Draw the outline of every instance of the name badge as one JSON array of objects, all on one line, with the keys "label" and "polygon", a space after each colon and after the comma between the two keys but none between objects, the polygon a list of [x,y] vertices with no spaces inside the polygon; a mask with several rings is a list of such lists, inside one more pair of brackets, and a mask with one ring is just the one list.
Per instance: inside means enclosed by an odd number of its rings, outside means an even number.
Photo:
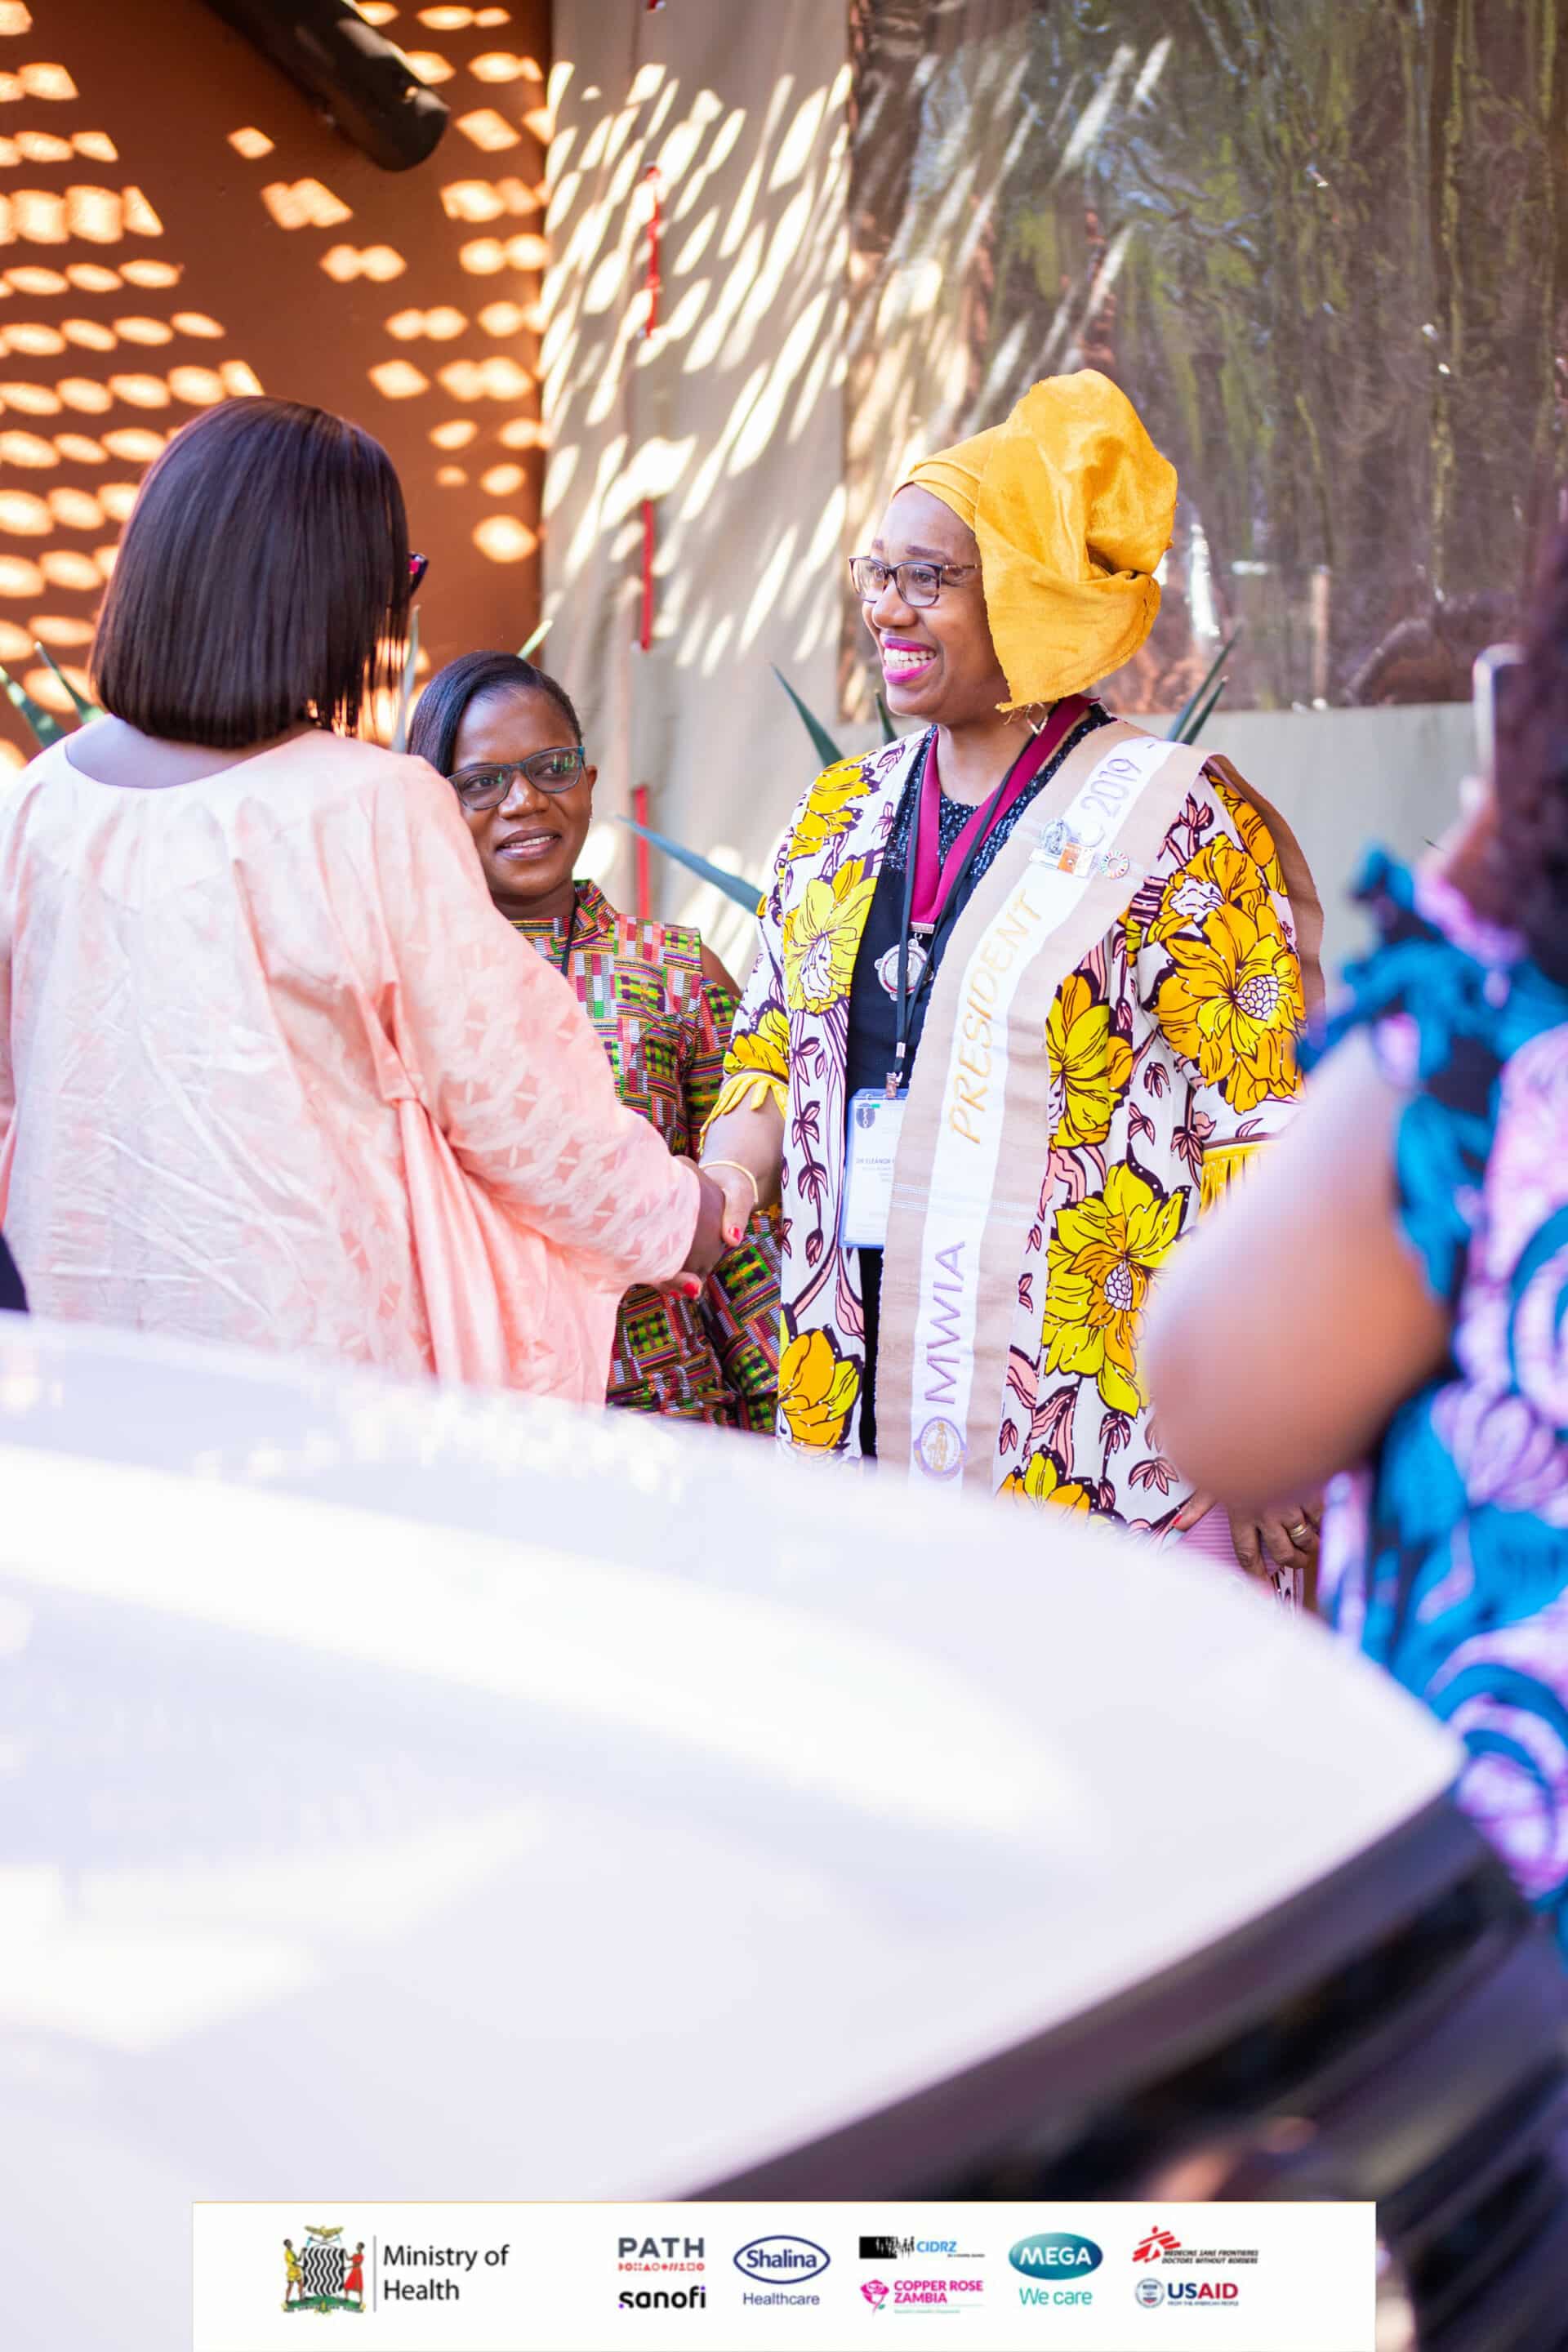
[{"label": "name badge", "polygon": [[847,1114],[846,1170],[839,1237],[844,1247],[882,1247],[885,1244],[892,1200],[894,1167],[908,1096],[906,1088],[891,1097],[878,1090],[863,1089],[851,1096]]}]

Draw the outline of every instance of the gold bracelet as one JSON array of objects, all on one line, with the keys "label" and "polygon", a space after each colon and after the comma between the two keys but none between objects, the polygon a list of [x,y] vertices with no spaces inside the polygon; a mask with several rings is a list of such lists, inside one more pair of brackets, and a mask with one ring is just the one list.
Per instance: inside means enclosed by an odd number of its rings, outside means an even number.
[{"label": "gold bracelet", "polygon": [[760,1185],[754,1173],[742,1163],[730,1159],[721,1158],[699,1162],[700,1169],[706,1172],[721,1168],[729,1169],[746,1177],[752,1186],[753,1197],[753,1211],[760,1207]]}]

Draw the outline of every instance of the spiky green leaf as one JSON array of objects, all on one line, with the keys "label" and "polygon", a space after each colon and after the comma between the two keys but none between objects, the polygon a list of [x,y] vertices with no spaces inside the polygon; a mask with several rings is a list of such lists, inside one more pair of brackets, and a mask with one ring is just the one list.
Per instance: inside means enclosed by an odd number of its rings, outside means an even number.
[{"label": "spiky green leaf", "polygon": [[826,768],[839,764],[844,755],[826,730],[776,666],[773,665],[773,674],[786,693],[805,725],[822,766]]},{"label": "spiky green leaf", "polygon": [[408,647],[401,682],[391,749],[399,753],[405,752],[407,744],[407,727],[419,646],[419,611],[416,605],[411,612]]},{"label": "spiky green leaf", "polygon": [[84,724],[100,718],[103,714],[98,707],[79,692],[46,646],[36,641],[35,651],[58,680],[69,697],[80,721]]},{"label": "spiky green leaf", "polygon": [[47,710],[16,680],[0,667],[0,684],[40,746],[46,748],[61,738],[67,731],[54,716]]},{"label": "spiky green leaf", "polygon": [[1212,690],[1194,717],[1187,732],[1181,740],[1187,744],[1195,744],[1217,705],[1228,682],[1227,677],[1222,677],[1215,683]]},{"label": "spiky green leaf", "polygon": [[[1237,634],[1223,645],[1205,675],[1172,723],[1167,732],[1167,740],[1187,743],[1194,740],[1192,730],[1194,719],[1237,641]],[[1211,700],[1203,715],[1214,707]]]},{"label": "spiky green leaf", "polygon": [[668,836],[623,814],[618,820],[644,840],[687,868],[752,915],[756,914],[761,893],[758,886],[721,867]]}]

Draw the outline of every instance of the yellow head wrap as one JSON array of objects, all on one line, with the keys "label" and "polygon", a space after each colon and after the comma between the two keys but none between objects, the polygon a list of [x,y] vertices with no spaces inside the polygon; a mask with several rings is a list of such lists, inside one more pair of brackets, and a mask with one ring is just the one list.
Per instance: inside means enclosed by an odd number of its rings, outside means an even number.
[{"label": "yellow head wrap", "polygon": [[991,635],[1012,696],[1005,710],[1048,703],[1089,686],[1131,657],[1148,635],[1160,607],[1160,591],[1152,575],[1171,540],[1176,487],[1175,468],[1157,451],[1127,396],[1101,373],[1088,370],[1036,383],[1004,423],[914,465],[907,480],[933,493],[973,531],[979,545],[984,592]]}]

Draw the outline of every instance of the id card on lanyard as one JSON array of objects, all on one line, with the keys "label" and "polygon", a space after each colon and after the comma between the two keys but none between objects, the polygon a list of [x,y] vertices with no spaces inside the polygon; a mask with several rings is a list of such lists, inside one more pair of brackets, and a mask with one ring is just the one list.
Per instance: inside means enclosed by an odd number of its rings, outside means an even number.
[{"label": "id card on lanyard", "polygon": [[[883,1090],[860,1088],[847,1106],[845,1172],[839,1238],[844,1247],[883,1248],[891,1209],[895,1163],[905,1110],[911,1013],[934,976],[942,933],[956,915],[963,881],[995,824],[1066,739],[1087,706],[1075,696],[1058,706],[1046,728],[1026,746],[994,794],[977,811],[944,862],[928,839],[922,865],[922,835],[926,823],[940,824],[940,790],[934,776],[935,734],[921,773],[907,848],[898,950],[894,1058]],[[921,887],[921,920],[914,918],[917,878]]]}]

